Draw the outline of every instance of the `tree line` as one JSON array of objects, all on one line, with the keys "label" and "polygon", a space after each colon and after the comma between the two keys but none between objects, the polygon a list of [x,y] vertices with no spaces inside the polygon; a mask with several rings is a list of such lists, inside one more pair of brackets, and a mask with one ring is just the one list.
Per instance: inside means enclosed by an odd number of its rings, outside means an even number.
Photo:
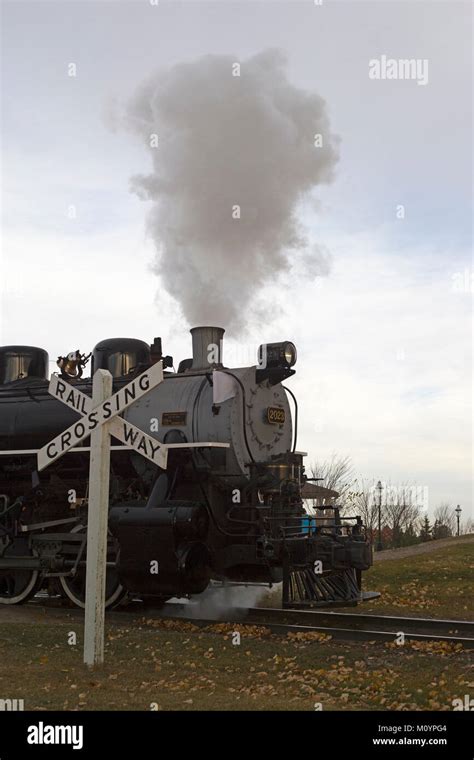
[{"label": "tree line", "polygon": [[[431,520],[428,514],[428,488],[409,482],[398,485],[355,476],[351,458],[334,454],[331,458],[323,462],[316,462],[310,467],[311,477],[319,480],[320,484],[339,493],[337,501],[341,514],[347,516],[360,515],[366,527],[368,535],[375,545],[379,541],[378,524],[380,506],[381,520],[381,539],[384,548],[400,547],[457,535],[457,518],[455,506],[443,501],[435,507]],[[461,521],[459,534],[474,533],[474,519]]]}]

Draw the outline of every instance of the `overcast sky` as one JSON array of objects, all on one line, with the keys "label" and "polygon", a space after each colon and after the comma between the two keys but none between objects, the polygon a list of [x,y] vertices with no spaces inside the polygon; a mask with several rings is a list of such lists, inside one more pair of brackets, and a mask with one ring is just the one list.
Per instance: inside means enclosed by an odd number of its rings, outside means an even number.
[{"label": "overcast sky", "polygon": [[[87,352],[101,339],[120,335],[150,340],[161,334],[165,350],[179,360],[190,354],[189,326],[151,268],[156,252],[144,225],[148,206],[130,191],[130,176],[151,171],[149,154],[132,135],[114,125],[114,114],[151,72],[210,53],[232,55],[239,62],[268,48],[279,48],[287,55],[289,81],[325,98],[333,132],[342,139],[334,183],[320,187],[298,212],[311,240],[331,253],[332,266],[327,276],[315,278],[300,268],[263,288],[264,319],[258,303],[249,330],[237,340],[227,331],[224,357],[247,355],[261,342],[292,339],[299,351],[296,377],[290,381],[299,398],[300,428],[298,447],[320,461],[337,452],[351,457],[357,474],[398,484],[409,482],[429,488],[430,509],[444,501],[462,506],[464,517],[472,510],[472,278],[471,242],[472,111],[470,47],[471,5],[467,2],[335,2],[191,2],[59,2],[2,2],[2,136],[3,142],[0,342],[38,345],[47,349],[51,359],[77,348]],[[369,79],[369,60],[382,57],[428,60],[428,81]],[[76,64],[77,76],[68,76],[68,64]],[[404,219],[396,216],[400,204],[406,209]],[[76,219],[67,217],[70,206],[76,208]]]}]

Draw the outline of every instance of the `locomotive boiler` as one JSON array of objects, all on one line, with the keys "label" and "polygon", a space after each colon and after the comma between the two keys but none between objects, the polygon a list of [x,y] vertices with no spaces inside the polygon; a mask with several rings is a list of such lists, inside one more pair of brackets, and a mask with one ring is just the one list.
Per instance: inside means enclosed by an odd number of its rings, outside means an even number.
[{"label": "locomotive boiler", "polygon": [[[169,448],[166,471],[145,459],[130,447],[112,440],[106,604],[110,607],[131,595],[160,604],[171,598],[201,594],[211,582],[273,584],[283,581],[283,606],[322,606],[355,604],[362,599],[361,573],[372,565],[371,550],[360,518],[340,516],[334,491],[311,484],[304,467],[304,453],[297,450],[297,403],[293,393],[283,383],[295,373],[296,348],[290,341],[260,345],[255,366],[226,368],[223,356],[223,329],[215,327],[192,328],[192,358],[181,361],[175,372],[172,357],[163,355],[159,337],[150,345],[140,340],[119,338],[101,341],[92,352],[92,374],[99,368],[111,371],[115,392],[156,362],[164,364],[163,382],[123,411],[123,418]],[[48,355],[43,349],[26,346],[0,347],[0,604],[24,603],[42,588],[55,589],[79,606],[84,606],[88,496],[88,442],[71,450],[39,476],[36,470],[37,450],[76,421],[79,414],[48,394]],[[77,351],[59,359],[60,377],[90,396],[92,379],[81,377],[86,358]],[[305,498],[317,495],[320,507],[310,514],[304,509]]]}]

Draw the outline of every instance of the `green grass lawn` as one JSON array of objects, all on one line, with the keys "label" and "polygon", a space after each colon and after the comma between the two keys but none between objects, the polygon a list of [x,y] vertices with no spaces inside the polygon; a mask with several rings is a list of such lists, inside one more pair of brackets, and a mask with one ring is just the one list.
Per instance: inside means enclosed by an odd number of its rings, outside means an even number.
[{"label": "green grass lawn", "polygon": [[393,559],[376,562],[372,568],[364,574],[363,586],[365,590],[381,591],[381,597],[373,602],[364,603],[357,608],[357,612],[372,612],[378,614],[406,615],[473,620],[474,616],[474,543],[466,543],[442,548],[433,552],[400,559]]},{"label": "green grass lawn", "polygon": [[[150,710],[314,710],[320,703],[323,710],[429,709],[452,710],[452,700],[472,691],[474,687],[473,656],[468,650],[456,650],[452,645],[426,644],[340,643],[316,634],[294,634],[290,637],[278,637],[261,628],[219,624],[203,632],[191,624],[139,619],[125,624],[113,622],[107,625],[106,665],[100,670],[90,671],[82,665],[82,620],[60,619],[37,624],[5,623],[0,628],[0,698],[24,699],[26,710],[99,710],[103,709]],[[241,632],[240,645],[233,645],[231,633],[234,629]],[[69,646],[68,640],[69,631],[77,631],[77,645]]]}]

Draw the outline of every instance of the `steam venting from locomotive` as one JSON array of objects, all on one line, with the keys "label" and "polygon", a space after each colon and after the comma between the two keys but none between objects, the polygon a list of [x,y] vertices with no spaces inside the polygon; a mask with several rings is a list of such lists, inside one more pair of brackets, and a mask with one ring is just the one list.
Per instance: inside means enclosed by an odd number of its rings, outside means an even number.
[{"label": "steam venting from locomotive", "polygon": [[123,123],[147,145],[153,166],[150,175],[132,177],[132,186],[142,199],[153,201],[147,224],[157,251],[155,270],[167,292],[177,299],[190,324],[225,324],[235,330],[242,327],[242,316],[264,286],[292,268],[298,258],[303,260],[306,275],[327,274],[328,257],[314,241],[308,240],[295,215],[300,202],[309,199],[312,189],[331,180],[337,159],[338,138],[331,133],[325,102],[320,96],[294,87],[286,77],[284,54],[272,48],[239,63],[234,56],[211,55],[158,72],[142,84],[126,108]]}]

